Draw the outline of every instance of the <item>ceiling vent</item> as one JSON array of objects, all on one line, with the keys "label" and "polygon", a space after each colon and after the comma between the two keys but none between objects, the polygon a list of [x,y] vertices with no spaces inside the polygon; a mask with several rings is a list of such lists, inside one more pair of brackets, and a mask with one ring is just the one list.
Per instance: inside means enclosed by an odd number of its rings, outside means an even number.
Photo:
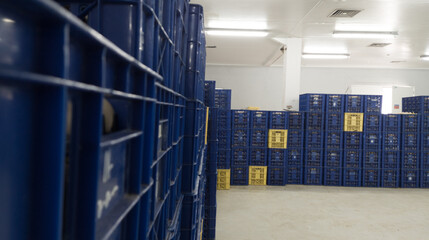
[{"label": "ceiling vent", "polygon": [[399,63],[403,63],[407,61],[404,60],[399,60],[395,61],[391,61],[390,63],[395,64]]},{"label": "ceiling vent", "polygon": [[355,16],[357,14],[363,10],[351,10],[337,9],[331,13],[328,17],[335,18],[351,18]]},{"label": "ceiling vent", "polygon": [[385,47],[391,44],[392,43],[373,43],[368,46],[369,47],[375,47],[380,48]]}]

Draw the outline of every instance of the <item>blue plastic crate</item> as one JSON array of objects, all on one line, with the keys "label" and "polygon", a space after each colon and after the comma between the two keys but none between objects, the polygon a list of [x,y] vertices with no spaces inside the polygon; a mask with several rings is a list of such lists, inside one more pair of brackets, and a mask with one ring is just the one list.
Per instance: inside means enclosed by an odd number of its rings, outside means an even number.
[{"label": "blue plastic crate", "polygon": [[419,177],[419,170],[406,170],[402,169],[401,172],[401,187],[404,188],[417,188],[420,186]]},{"label": "blue plastic crate", "polygon": [[304,162],[306,166],[317,167],[322,167],[323,165],[323,149],[319,148],[317,149],[313,149],[307,148],[305,154],[305,158]]},{"label": "blue plastic crate", "polygon": [[249,146],[252,147],[262,147],[267,148],[268,136],[268,130],[264,129],[251,129],[250,132],[250,142]]},{"label": "blue plastic crate", "polygon": [[287,153],[286,162],[287,166],[299,166],[303,165],[304,156],[304,152],[303,148],[289,148],[287,149]]},{"label": "blue plastic crate", "polygon": [[400,185],[400,170],[397,168],[393,169],[389,169],[385,168],[381,170],[382,174],[381,175],[381,187],[388,188],[398,188]]},{"label": "blue plastic crate", "polygon": [[343,132],[339,131],[326,131],[325,134],[325,149],[342,149],[343,145]]},{"label": "blue plastic crate", "polygon": [[[287,165],[288,150],[284,149],[268,149],[268,166],[275,167],[286,167]],[[302,161],[301,159],[296,162],[300,162],[299,163]]]},{"label": "blue plastic crate", "polygon": [[213,141],[218,139],[218,126],[217,122],[218,116],[218,109],[214,108],[210,108],[209,110],[209,114],[207,130],[207,139],[209,140],[213,140]]},{"label": "blue plastic crate", "polygon": [[373,169],[369,168],[365,168],[363,169],[362,178],[362,186],[365,187],[380,187],[381,185],[380,179],[381,175],[381,171],[379,168]]},{"label": "blue plastic crate", "polygon": [[215,92],[215,107],[220,109],[229,110],[231,109],[231,90],[229,89],[216,89]]},{"label": "blue plastic crate", "polygon": [[198,208],[200,207],[201,203],[200,195],[197,192],[196,194],[188,195],[184,195],[182,206],[181,228],[184,229],[192,229],[196,227],[198,223],[199,219],[198,218]]},{"label": "blue plastic crate", "polygon": [[402,98],[402,112],[414,112],[414,109],[412,105],[411,107],[411,103],[410,101],[412,97],[404,97],[406,98]]},{"label": "blue plastic crate", "polygon": [[232,148],[231,153],[231,165],[234,166],[248,166],[249,164],[249,148],[247,147],[239,147],[237,148]]},{"label": "blue plastic crate", "polygon": [[[405,104],[408,106],[403,107],[403,112],[408,112],[421,113],[425,113],[423,114],[429,113],[429,96],[414,96],[416,97],[411,97],[405,98]],[[404,97],[403,99],[403,104],[404,102]]]},{"label": "blue plastic crate", "polygon": [[288,123],[288,112],[284,111],[271,111],[273,112],[269,112],[269,129],[287,129]]},{"label": "blue plastic crate", "polygon": [[219,149],[218,151],[217,162],[218,160],[217,165],[218,169],[230,169],[231,165],[231,150],[227,149]]},{"label": "blue plastic crate", "polygon": [[362,164],[362,150],[358,149],[348,149],[344,150],[344,167],[347,168],[361,168]]},{"label": "blue plastic crate", "polygon": [[324,120],[325,114],[322,112],[307,112],[305,116],[306,118],[306,125],[305,125],[307,130],[320,130],[320,131],[324,129]]},{"label": "blue plastic crate", "polygon": [[309,185],[322,185],[323,179],[323,169],[322,167],[306,166],[305,167],[304,180],[304,184]]},{"label": "blue plastic crate", "polygon": [[383,131],[386,132],[400,132],[401,130],[401,114],[385,114],[387,115],[382,115],[382,119]]},{"label": "blue plastic crate", "polygon": [[299,166],[288,166],[287,169],[287,184],[303,184],[303,166],[301,165],[297,165]]},{"label": "blue plastic crate", "polygon": [[205,122],[205,118],[204,118],[206,111],[206,109],[203,104],[202,104],[198,101],[187,101],[186,104],[186,112],[185,131],[185,135],[190,136],[192,136],[197,135],[201,128],[204,126]]},{"label": "blue plastic crate", "polygon": [[249,161],[251,166],[267,166],[267,149],[265,148],[256,148],[252,147],[251,149],[250,147],[250,161]]},{"label": "blue plastic crate", "polygon": [[419,168],[422,169],[429,169],[429,151],[425,151],[421,152],[420,160],[420,164]]},{"label": "blue plastic crate", "polygon": [[381,150],[382,148],[382,141],[381,136],[382,136],[380,132],[364,132],[364,141],[363,148],[366,150]]},{"label": "blue plastic crate", "polygon": [[248,147],[249,145],[250,136],[249,135],[249,129],[233,129],[232,132],[232,137],[231,146],[234,147]]},{"label": "blue plastic crate", "polygon": [[362,169],[358,168],[344,168],[343,177],[343,184],[344,186],[355,187],[360,187],[362,184]]},{"label": "blue plastic crate", "polygon": [[367,132],[374,132],[379,131],[379,133],[382,129],[382,115],[377,113],[365,113],[364,116],[364,131]]},{"label": "blue plastic crate", "polygon": [[407,115],[402,115],[402,131],[405,132],[417,132],[419,131],[420,123],[420,119],[419,115],[415,114],[405,114]]},{"label": "blue plastic crate", "polygon": [[292,129],[296,129],[300,130],[304,129],[304,125],[305,113],[303,112],[288,112],[288,125],[287,125],[289,130]]},{"label": "blue plastic crate", "polygon": [[423,133],[429,132],[429,114],[422,114],[421,119],[421,132],[425,132]]},{"label": "blue plastic crate", "polygon": [[382,107],[382,96],[380,95],[368,95],[364,96],[364,111],[367,113],[381,113]]},{"label": "blue plastic crate", "polygon": [[401,136],[400,132],[384,132],[383,135],[383,140],[382,149],[386,151],[397,151],[401,150],[400,140]]},{"label": "blue plastic crate", "polygon": [[401,164],[401,155],[400,151],[383,151],[382,154],[382,159],[381,164],[382,168],[388,168],[395,169],[399,169],[399,168]]},{"label": "blue plastic crate", "polygon": [[421,170],[420,177],[421,184],[420,185],[421,188],[429,188],[429,170]]},{"label": "blue plastic crate", "polygon": [[215,108],[215,88],[216,82],[214,81],[205,81],[204,84],[204,101],[205,105],[211,108]]},{"label": "blue plastic crate", "polygon": [[232,128],[247,128],[247,130],[250,126],[250,111],[246,110],[232,110],[231,113],[232,124]]},{"label": "blue plastic crate", "polygon": [[316,112],[324,112],[325,110],[325,94],[301,94],[299,97],[299,111]]},{"label": "blue plastic crate", "polygon": [[338,113],[342,114],[344,111],[344,95],[338,94],[327,94],[326,97],[326,110],[327,114],[332,113]]},{"label": "blue plastic crate", "polygon": [[325,149],[324,158],[324,165],[325,167],[334,168],[341,168],[343,165],[343,150],[341,149]]},{"label": "blue plastic crate", "polygon": [[197,187],[199,178],[199,174],[200,166],[197,164],[183,164],[182,167],[182,192],[185,193],[190,193],[194,192],[196,187]]},{"label": "blue plastic crate", "polygon": [[344,119],[344,113],[340,112],[339,113],[335,112],[331,113],[332,112],[326,112],[325,115],[326,115],[325,118],[326,123],[325,130],[328,131],[343,131]]},{"label": "blue plastic crate", "polygon": [[362,95],[345,95],[345,112],[347,112],[360,113],[364,111],[364,96]]},{"label": "blue plastic crate", "polygon": [[363,133],[355,132],[344,132],[344,145],[343,145],[345,149],[362,149],[363,139]]},{"label": "blue plastic crate", "polygon": [[268,167],[267,170],[267,184],[270,185],[282,186],[286,185],[287,181],[287,177],[286,172],[287,168],[283,167]]},{"label": "blue plastic crate", "polygon": [[218,130],[218,147],[224,149],[230,149],[231,147],[231,130]]},{"label": "blue plastic crate", "polygon": [[248,180],[249,174],[248,170],[249,170],[248,166],[244,166],[246,167],[231,167],[231,185],[248,185],[249,179]]},{"label": "blue plastic crate", "polygon": [[341,186],[342,184],[342,177],[343,169],[341,168],[325,167],[324,170],[324,179],[323,184],[326,186]]},{"label": "blue plastic crate", "polygon": [[250,111],[250,123],[251,129],[266,129],[268,128],[269,118],[269,112],[265,111]]},{"label": "blue plastic crate", "polygon": [[315,130],[308,130],[307,132],[306,130],[305,146],[308,148],[323,148],[323,133],[324,133],[323,131]]},{"label": "blue plastic crate", "polygon": [[207,145],[207,150],[206,167],[208,172],[211,172],[216,171],[217,167],[217,156],[219,151],[218,150],[218,146],[217,141],[209,141]]},{"label": "blue plastic crate", "polygon": [[217,173],[206,174],[206,185],[204,195],[205,195],[204,204],[206,206],[216,206],[216,198],[217,178]]},{"label": "blue plastic crate", "polygon": [[290,129],[292,130],[288,130],[287,141],[287,148],[302,148],[304,143],[304,131],[302,130]]},{"label": "blue plastic crate", "polygon": [[418,169],[420,168],[419,158],[420,160],[419,152],[417,151],[403,151],[401,152],[402,156],[401,169],[413,170]]},{"label": "blue plastic crate", "polygon": [[409,150],[416,151],[420,150],[419,145],[419,140],[420,134],[416,132],[403,132],[402,135],[402,150]]},{"label": "blue plastic crate", "polygon": [[231,129],[231,110],[229,110],[219,109],[218,112],[218,122],[217,120],[218,128],[219,130],[226,129]]}]

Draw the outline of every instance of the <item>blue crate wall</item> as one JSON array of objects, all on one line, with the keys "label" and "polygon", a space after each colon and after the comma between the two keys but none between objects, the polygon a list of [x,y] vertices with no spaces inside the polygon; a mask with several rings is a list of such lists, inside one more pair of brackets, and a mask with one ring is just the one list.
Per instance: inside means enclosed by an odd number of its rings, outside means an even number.
[{"label": "blue crate wall", "polygon": [[342,149],[343,147],[343,132],[341,131],[326,131],[325,134],[324,148],[327,149]]},{"label": "blue crate wall", "polygon": [[418,151],[406,150],[405,150],[401,152],[401,169],[404,170],[415,170],[420,168],[420,164],[419,159],[420,161],[420,155]]},{"label": "blue crate wall", "polygon": [[299,166],[289,166],[286,168],[287,174],[287,184],[303,184],[303,173],[304,167],[301,165],[297,165]]},{"label": "blue crate wall", "polygon": [[306,133],[305,142],[305,147],[308,148],[318,148],[322,149],[324,146],[324,132],[319,130],[308,130],[304,133]]},{"label": "blue crate wall", "polygon": [[326,98],[326,110],[327,114],[332,113],[338,113],[342,114],[344,111],[345,100],[344,95],[338,94],[327,94],[325,98]]},{"label": "blue crate wall", "polygon": [[383,169],[399,169],[401,165],[401,152],[399,151],[383,151],[382,154],[382,158],[381,165]]},{"label": "blue crate wall", "polygon": [[328,186],[341,186],[342,184],[342,175],[343,171],[342,168],[328,167],[326,167],[322,170],[324,171],[323,178],[323,185]]},{"label": "blue crate wall", "polygon": [[250,136],[249,145],[250,147],[254,147],[267,148],[268,136],[268,130],[266,129],[257,129],[253,128],[251,129],[250,130]]},{"label": "blue crate wall", "polygon": [[230,149],[231,147],[231,130],[227,129],[229,130],[222,129],[218,129],[218,135],[217,133],[218,139],[218,145],[220,149]]},{"label": "blue crate wall", "polygon": [[420,127],[420,119],[419,115],[415,114],[405,114],[407,115],[402,115],[402,121],[401,125],[402,127],[402,132],[418,132]]},{"label": "blue crate wall", "polygon": [[421,170],[420,175],[420,187],[423,188],[429,188],[429,170],[425,169],[423,170]]},{"label": "blue crate wall", "polygon": [[425,133],[428,132],[429,132],[429,114],[421,114],[421,127],[420,131]]},{"label": "blue crate wall", "polygon": [[403,188],[416,188],[420,187],[420,183],[419,179],[420,171],[418,170],[401,169],[401,176],[400,174],[401,181],[400,186]]},{"label": "blue crate wall", "polygon": [[218,112],[218,120],[217,125],[218,123],[218,129],[226,130],[227,129],[231,129],[232,126],[231,121],[231,110],[219,109]]},{"label": "blue crate wall", "polygon": [[269,166],[268,168],[267,166],[267,185],[271,185],[282,186],[286,185],[287,181],[287,173],[286,175],[287,168],[285,167],[273,167]]},{"label": "blue crate wall", "polygon": [[317,167],[309,166],[305,166],[304,171],[304,184],[309,185],[322,185],[323,181],[323,167]]},{"label": "blue crate wall", "polygon": [[344,168],[343,173],[343,184],[344,186],[353,187],[358,187],[362,186],[362,169],[360,168]]},{"label": "blue crate wall", "polygon": [[267,166],[267,162],[268,154],[267,148],[260,148],[252,147],[250,148],[249,159],[249,164],[252,166]]},{"label": "blue crate wall", "polygon": [[357,132],[344,132],[344,138],[343,136],[344,142],[343,146],[344,148],[345,149],[362,149],[363,147],[363,133]]},{"label": "blue crate wall", "polygon": [[360,113],[364,111],[364,96],[362,95],[345,95],[345,112],[349,112]]},{"label": "blue crate wall", "polygon": [[247,147],[235,147],[237,148],[232,148],[231,153],[231,165],[234,166],[248,166],[249,164],[249,159],[250,149]]},{"label": "blue crate wall", "polygon": [[380,168],[373,169],[371,168],[364,168],[362,171],[362,186],[365,187],[380,187],[381,185],[380,176],[381,178],[381,173]]},{"label": "blue crate wall", "polygon": [[326,149],[325,147],[324,154],[324,167],[327,168],[342,168],[343,166],[343,149]]},{"label": "blue crate wall", "polygon": [[250,137],[249,132],[250,134],[249,129],[234,128],[231,132],[231,147],[248,147],[249,145]]},{"label": "blue crate wall", "polygon": [[305,116],[305,112],[297,112],[293,111],[295,112],[288,112],[288,122],[287,126],[290,131],[290,129],[294,129],[303,130],[304,128]]},{"label": "blue crate wall", "polygon": [[207,148],[206,167],[206,172],[209,173],[215,173],[217,169],[217,156],[219,152],[218,147],[218,142],[217,140],[215,141],[208,141]]},{"label": "blue crate wall", "polygon": [[299,97],[299,111],[312,112],[324,112],[325,110],[325,94],[301,94]]},{"label": "blue crate wall", "polygon": [[291,129],[289,131],[288,129],[287,140],[287,148],[303,148],[304,144],[304,132],[303,130]]},{"label": "blue crate wall", "polygon": [[383,114],[382,117],[382,121],[383,131],[386,132],[400,132],[401,130],[401,114]]},{"label": "blue crate wall", "polygon": [[382,96],[380,95],[367,95],[365,96],[364,97],[364,109],[365,113],[379,113],[380,115],[382,108]]},{"label": "blue crate wall", "polygon": [[365,113],[364,116],[364,129],[362,129],[366,132],[374,132],[378,131],[378,132],[382,131],[382,124],[383,122],[382,115],[378,113]]},{"label": "blue crate wall", "polygon": [[288,112],[284,111],[270,111],[269,114],[269,129],[288,129]]},{"label": "blue crate wall", "polygon": [[386,188],[396,188],[400,187],[400,172],[399,168],[392,169],[388,168],[383,168],[381,171],[381,187]]},{"label": "blue crate wall", "polygon": [[[216,194],[217,176],[217,172],[213,172],[215,173],[207,173],[206,176],[206,182],[205,186],[204,197],[203,202],[204,200],[204,206],[208,208],[213,207],[215,207],[217,203],[216,200]],[[208,217],[215,217],[215,213],[217,212],[210,212],[210,215],[212,216],[205,216]]]},{"label": "blue crate wall", "polygon": [[362,166],[362,150],[358,149],[345,149],[343,154],[344,162],[344,168],[361,168]]},{"label": "blue crate wall", "polygon": [[383,140],[382,149],[385,151],[400,151],[401,149],[401,133],[399,132],[383,132],[382,142]]},{"label": "blue crate wall", "polygon": [[218,109],[214,108],[209,108],[208,124],[207,129],[207,139],[213,141],[217,141],[218,139],[218,126],[217,122],[218,116]]},{"label": "blue crate wall", "polygon": [[288,166],[301,166],[303,165],[304,157],[304,149],[302,148],[289,148],[287,149],[286,164]]},{"label": "blue crate wall", "polygon": [[269,124],[269,112],[267,111],[250,111],[250,128],[253,129],[267,129]]},{"label": "blue crate wall", "polygon": [[425,170],[429,169],[429,153],[428,151],[424,151],[420,153],[420,164],[419,168],[423,170]]},{"label": "blue crate wall", "polygon": [[425,114],[429,113],[429,96],[417,96],[413,97],[403,98],[403,112],[409,112]]},{"label": "blue crate wall", "polygon": [[326,112],[325,115],[325,122],[326,122],[325,126],[325,130],[328,131],[342,131],[345,129],[343,128],[344,122],[344,113],[342,112]]},{"label": "blue crate wall", "polygon": [[232,128],[244,128],[248,129],[250,126],[250,111],[246,110],[232,110],[231,113]]},{"label": "blue crate wall", "polygon": [[216,89],[215,92],[215,107],[221,109],[226,110],[230,110],[231,108],[231,95],[232,91],[229,89]]},{"label": "blue crate wall", "polygon": [[[268,157],[267,166],[276,167],[285,167],[287,166],[289,162],[287,162],[288,158],[288,152],[290,152],[286,149],[268,149]],[[299,155],[299,160],[297,156],[295,161],[295,158],[294,160],[295,165],[299,165],[302,163],[302,159]]]},{"label": "blue crate wall", "polygon": [[414,108],[411,104],[412,97],[404,97],[406,98],[402,98],[402,112],[414,112]]},{"label": "blue crate wall", "polygon": [[418,132],[403,132],[402,135],[402,151],[420,151],[420,146],[419,142],[420,138],[420,133]]},{"label": "blue crate wall", "polygon": [[215,90],[216,82],[214,81],[207,81],[207,79],[204,83],[204,104],[209,107],[211,108],[215,108]]},{"label": "blue crate wall", "polygon": [[366,150],[375,150],[380,151],[382,148],[382,136],[380,132],[379,131],[377,132],[364,132],[363,137],[363,149]]},{"label": "blue crate wall", "polygon": [[324,128],[325,114],[322,112],[306,112],[305,117],[305,129],[308,130],[320,130],[320,131],[324,130]]},{"label": "blue crate wall", "polygon": [[323,165],[323,152],[324,152],[323,148],[306,148],[305,151],[305,155],[304,162],[305,166],[318,167],[322,167]]},{"label": "blue crate wall", "polygon": [[219,149],[218,152],[219,150],[217,157],[217,165],[218,169],[230,169],[231,165],[231,150],[229,149]]},{"label": "blue crate wall", "polygon": [[230,175],[231,179],[231,185],[248,185],[248,180],[249,182],[248,176],[249,178],[248,166],[244,166],[236,167],[232,166],[234,167],[231,167],[231,171]]}]

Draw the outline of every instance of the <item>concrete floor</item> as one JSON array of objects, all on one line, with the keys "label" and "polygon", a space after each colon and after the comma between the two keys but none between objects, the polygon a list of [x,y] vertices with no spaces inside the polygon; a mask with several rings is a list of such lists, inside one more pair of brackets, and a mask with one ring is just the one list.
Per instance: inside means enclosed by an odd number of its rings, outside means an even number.
[{"label": "concrete floor", "polygon": [[216,239],[223,240],[304,240],[308,239],[347,240],[357,239],[361,240],[378,239],[382,240],[409,239],[418,240],[429,239],[429,189],[400,189],[332,187],[293,185],[283,187],[267,186],[231,186],[231,190],[217,191],[217,212]]}]

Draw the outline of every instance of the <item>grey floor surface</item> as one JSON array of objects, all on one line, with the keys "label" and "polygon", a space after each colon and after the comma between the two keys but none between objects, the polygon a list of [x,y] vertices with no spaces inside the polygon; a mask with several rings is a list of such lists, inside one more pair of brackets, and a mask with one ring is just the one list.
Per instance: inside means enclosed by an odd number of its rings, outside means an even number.
[{"label": "grey floor surface", "polygon": [[401,189],[333,187],[294,185],[289,185],[284,187],[268,186],[231,186],[231,190],[217,191],[217,211],[216,240],[296,240],[318,239],[337,240],[352,239],[366,240],[370,239],[391,240],[401,239],[424,240],[429,239],[429,189]]}]

